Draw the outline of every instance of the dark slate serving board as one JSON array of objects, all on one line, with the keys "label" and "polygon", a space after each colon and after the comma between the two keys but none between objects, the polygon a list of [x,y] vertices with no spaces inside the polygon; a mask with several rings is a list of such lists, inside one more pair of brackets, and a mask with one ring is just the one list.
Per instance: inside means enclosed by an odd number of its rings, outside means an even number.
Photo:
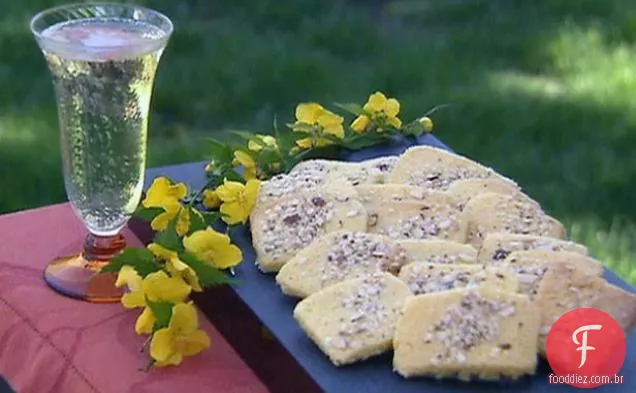
[{"label": "dark slate serving board", "polygon": [[[282,294],[272,275],[263,274],[254,266],[255,256],[249,232],[245,231],[234,239],[244,252],[244,261],[236,270],[239,282],[231,287],[235,292],[322,389],[329,393],[387,393],[408,392],[451,393],[468,392],[472,393],[505,391],[510,393],[569,392],[579,389],[566,385],[550,385],[547,378],[551,370],[545,361],[540,360],[536,375],[518,381],[497,383],[475,382],[469,384],[453,380],[439,381],[432,379],[405,380],[392,371],[390,353],[361,363],[339,368],[334,367],[317,347],[311,342],[293,319],[292,311],[296,301]],[[432,145],[447,149],[449,148],[431,135],[425,135],[416,140],[402,140],[386,146],[345,153],[341,159],[349,161],[358,161],[388,155],[398,155],[406,148],[415,144]],[[153,178],[160,175],[168,176],[177,181],[186,183],[194,187],[205,185],[204,162],[151,169],[147,171],[146,188],[151,183]],[[607,385],[596,388],[594,392],[636,392],[636,349],[636,334],[631,334],[627,341],[627,356],[621,372],[624,377],[623,385]],[[606,268],[606,280],[631,292],[636,291]]]}]

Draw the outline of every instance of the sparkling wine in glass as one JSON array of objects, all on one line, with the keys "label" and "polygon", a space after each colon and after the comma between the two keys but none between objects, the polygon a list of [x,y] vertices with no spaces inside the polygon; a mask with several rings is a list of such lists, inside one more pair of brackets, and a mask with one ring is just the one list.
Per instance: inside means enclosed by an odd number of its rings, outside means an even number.
[{"label": "sparkling wine in glass", "polygon": [[62,257],[52,261],[45,269],[44,279],[52,288],[65,295],[93,302],[117,302],[121,296],[121,290],[114,286],[115,277],[111,274],[98,274],[99,270],[111,261],[125,246],[125,240],[120,232],[131,217],[140,201],[143,190],[149,108],[157,65],[173,29],[171,21],[157,11],[131,5],[117,4],[76,4],[57,7],[38,13],[31,21],[31,29],[50,69],[55,90],[58,112],[65,188],[73,210],[88,230],[83,249],[76,255]]}]

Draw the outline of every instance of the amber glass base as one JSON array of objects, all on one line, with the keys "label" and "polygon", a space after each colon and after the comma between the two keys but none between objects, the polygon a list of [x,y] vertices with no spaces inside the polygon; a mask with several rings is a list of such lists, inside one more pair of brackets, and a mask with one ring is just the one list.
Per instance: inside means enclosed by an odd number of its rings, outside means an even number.
[{"label": "amber glass base", "polygon": [[49,263],[44,272],[44,278],[48,285],[58,292],[64,295],[89,302],[100,303],[110,303],[119,302],[124,290],[115,287],[116,274],[98,272],[126,247],[125,239],[121,234],[110,237],[100,237],[89,234],[86,238],[83,252],[77,255],[62,257],[56,259]]}]

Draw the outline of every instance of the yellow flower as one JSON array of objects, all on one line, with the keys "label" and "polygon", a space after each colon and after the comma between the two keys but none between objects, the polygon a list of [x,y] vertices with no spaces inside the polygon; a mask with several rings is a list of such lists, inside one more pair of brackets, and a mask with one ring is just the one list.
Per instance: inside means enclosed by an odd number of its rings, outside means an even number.
[{"label": "yellow flower", "polygon": [[198,318],[197,311],[191,303],[181,303],[173,306],[172,315],[168,327],[160,329],[153,335],[150,345],[150,355],[154,359],[157,366],[176,365],[180,364],[185,356],[193,356],[210,346],[210,340],[206,333],[202,330],[198,329]]},{"label": "yellow flower", "polygon": [[143,281],[141,277],[133,267],[125,264],[119,271],[115,285],[118,289],[124,286],[128,287],[128,292],[124,293],[121,299],[122,305],[126,308],[132,308],[145,307],[146,303],[145,296],[142,287],[142,283]]},{"label": "yellow flower", "polygon": [[399,128],[402,126],[402,122],[397,116],[400,110],[400,102],[393,98],[389,99],[381,92],[376,92],[370,96],[363,108],[369,115],[364,115],[358,116],[351,125],[351,127],[354,131],[359,133],[364,132],[371,122],[375,120],[378,124],[378,131],[381,132],[384,125],[387,124],[395,128]]},{"label": "yellow flower", "polygon": [[[263,147],[269,147],[275,150],[278,149],[277,141],[274,137],[269,135],[258,134],[256,135],[261,138],[258,140],[249,140],[248,145],[248,149],[252,151],[257,152],[263,149]],[[265,146],[262,146],[261,142],[265,144]]]},{"label": "yellow flower", "polygon": [[219,207],[220,206],[222,202],[215,191],[213,190],[206,189],[203,193],[203,204],[206,208],[210,209],[214,209]]},{"label": "yellow flower", "polygon": [[183,244],[187,251],[192,253],[199,259],[208,263],[219,269],[224,269],[235,266],[241,262],[242,258],[242,251],[236,246],[231,244],[229,236],[220,233],[210,228],[203,230],[197,231],[183,240]]},{"label": "yellow flower", "polygon": [[240,165],[244,167],[244,178],[247,180],[256,178],[257,174],[257,167],[256,163],[252,157],[248,153],[238,150],[234,152],[234,158],[232,164],[236,166]]},{"label": "yellow flower", "polygon": [[151,334],[155,323],[156,319],[154,315],[149,307],[145,307],[143,311],[139,316],[136,321],[135,326],[135,332],[138,334]]},{"label": "yellow flower", "polygon": [[430,118],[425,116],[419,119],[418,120],[425,130],[425,131],[430,132],[433,130],[433,122]]},{"label": "yellow flower", "polygon": [[358,133],[361,133],[365,131],[371,122],[370,118],[366,116],[359,116],[352,122],[351,126],[352,130]]},{"label": "yellow flower", "polygon": [[174,217],[178,215],[177,221],[175,229],[179,236],[184,236],[188,231],[190,227],[190,211],[178,202],[175,204],[164,207],[165,211],[153,219],[151,223],[151,228],[156,231],[160,231],[166,229]]},{"label": "yellow flower", "polygon": [[247,222],[256,201],[260,187],[260,181],[253,179],[247,181],[245,185],[239,182],[225,180],[224,184],[219,186],[216,190],[218,196],[223,203],[219,211],[225,215],[221,219],[230,225]]},{"label": "yellow flower", "polygon": [[296,141],[298,146],[305,149],[312,147],[323,147],[333,143],[332,141],[321,136],[327,134],[334,136],[340,139],[344,138],[343,118],[327,110],[317,103],[302,103],[297,106],[295,114],[297,119],[294,125],[294,131],[302,130],[301,125],[312,126],[315,133],[310,137],[304,138]]},{"label": "yellow flower", "polygon": [[142,289],[143,293],[148,300],[152,302],[163,302],[176,303],[181,302],[191,293],[191,287],[185,283],[183,279],[179,277],[170,277],[165,271],[161,270],[147,275],[142,282]]},{"label": "yellow flower", "polygon": [[198,278],[194,270],[188,265],[182,261],[180,259],[177,252],[168,249],[156,243],[150,243],[147,247],[155,256],[165,261],[165,265],[166,269],[173,277],[177,276],[183,278],[186,283],[191,286],[193,290],[198,292],[202,291]]},{"label": "yellow flower", "polygon": [[154,207],[162,208],[171,207],[180,203],[178,202],[187,196],[187,187],[182,183],[175,184],[173,185],[170,180],[164,177],[157,177],[153,182],[151,186],[148,190],[145,198],[142,202],[142,205],[147,208]]}]

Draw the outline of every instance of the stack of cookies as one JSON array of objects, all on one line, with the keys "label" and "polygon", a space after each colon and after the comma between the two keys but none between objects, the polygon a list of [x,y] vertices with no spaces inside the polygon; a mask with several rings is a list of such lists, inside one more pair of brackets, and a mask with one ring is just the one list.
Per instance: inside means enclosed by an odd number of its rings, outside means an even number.
[{"label": "stack of cookies", "polygon": [[420,146],[411,148],[398,157],[385,157],[358,163],[318,160],[305,161],[288,173],[264,182],[250,222],[259,270],[274,274],[283,293],[301,299],[292,313],[304,331],[336,366],[351,364],[393,350],[393,370],[405,378],[420,376],[497,380],[535,373],[538,355],[545,356],[546,335],[557,318],[574,308],[591,307],[603,310],[619,322],[627,336],[636,324],[636,296],[604,281],[602,264],[590,256],[586,247],[567,240],[565,228],[511,180],[486,167],[464,157],[437,148]]}]

